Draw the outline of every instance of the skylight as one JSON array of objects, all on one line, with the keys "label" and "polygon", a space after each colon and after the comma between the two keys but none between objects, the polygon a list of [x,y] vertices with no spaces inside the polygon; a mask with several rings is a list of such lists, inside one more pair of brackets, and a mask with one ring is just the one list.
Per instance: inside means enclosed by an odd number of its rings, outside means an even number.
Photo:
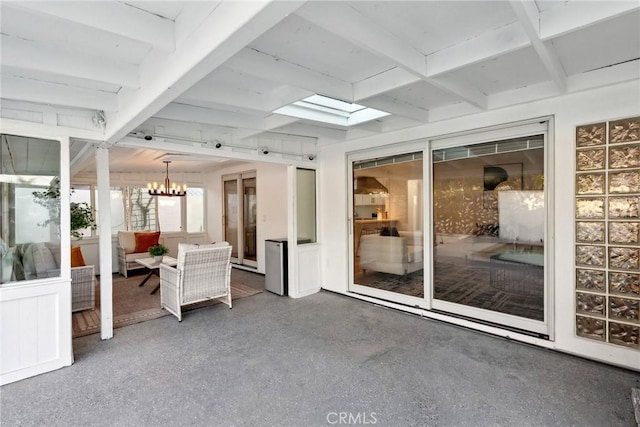
[{"label": "skylight", "polygon": [[389,113],[360,105],[347,102],[319,95],[313,95],[301,100],[275,110],[274,113],[305,119],[344,126],[352,126],[390,115]]}]

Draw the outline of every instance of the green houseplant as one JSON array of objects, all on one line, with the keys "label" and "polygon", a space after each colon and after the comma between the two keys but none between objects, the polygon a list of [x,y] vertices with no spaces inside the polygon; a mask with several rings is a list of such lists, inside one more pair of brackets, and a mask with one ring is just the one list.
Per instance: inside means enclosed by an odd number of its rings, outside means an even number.
[{"label": "green houseplant", "polygon": [[164,245],[159,243],[159,244],[149,247],[148,252],[156,261],[161,261],[163,256],[169,253],[169,249]]},{"label": "green houseplant", "polygon": [[[49,210],[49,219],[37,225],[45,227],[51,224],[58,225],[60,220],[60,205],[59,201],[60,195],[60,182],[58,177],[55,177],[45,191],[39,192],[33,192],[35,202]],[[82,239],[83,236],[80,230],[88,228],[95,230],[97,226],[93,212],[90,206],[84,202],[70,202],[70,232],[71,236],[77,239]],[[71,195],[75,191],[71,188]]]}]

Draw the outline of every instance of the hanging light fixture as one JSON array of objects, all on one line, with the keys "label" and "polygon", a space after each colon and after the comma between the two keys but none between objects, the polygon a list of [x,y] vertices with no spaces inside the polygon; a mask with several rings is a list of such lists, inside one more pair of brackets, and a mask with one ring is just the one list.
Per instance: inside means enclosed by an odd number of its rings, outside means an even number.
[{"label": "hanging light fixture", "polygon": [[170,161],[165,160],[162,162],[166,164],[166,176],[163,185],[162,183],[159,187],[157,182],[149,182],[147,186],[149,194],[153,196],[186,196],[187,186],[186,184],[181,185],[171,184],[168,173],[168,169]]}]

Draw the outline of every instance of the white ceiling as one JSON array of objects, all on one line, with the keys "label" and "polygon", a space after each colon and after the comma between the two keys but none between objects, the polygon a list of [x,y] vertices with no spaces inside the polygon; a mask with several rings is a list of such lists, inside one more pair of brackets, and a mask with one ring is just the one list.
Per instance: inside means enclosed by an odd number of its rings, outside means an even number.
[{"label": "white ceiling", "polygon": [[[172,150],[172,144],[189,152],[195,145],[202,152],[201,140],[254,150],[264,144],[273,144],[270,150],[306,154],[311,146],[341,142],[466,114],[636,79],[640,79],[640,5],[639,1],[509,1],[282,1],[278,2],[68,1],[19,2],[1,1],[1,102],[5,105],[20,102],[88,113],[103,109],[108,120],[101,138],[116,146],[111,153],[112,171],[162,170],[161,157]],[[350,128],[272,114],[273,110],[316,93],[390,112],[391,116]],[[171,170],[202,170],[216,166],[205,161],[176,161]],[[207,146],[211,156],[230,153]],[[143,132],[158,136],[151,142],[140,138]],[[71,154],[83,152],[79,143]]]}]

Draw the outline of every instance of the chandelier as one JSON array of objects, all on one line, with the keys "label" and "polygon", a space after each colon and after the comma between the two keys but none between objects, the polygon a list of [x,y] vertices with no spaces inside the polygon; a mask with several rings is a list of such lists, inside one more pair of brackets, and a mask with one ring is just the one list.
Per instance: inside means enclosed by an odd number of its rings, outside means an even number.
[{"label": "chandelier", "polygon": [[169,179],[168,170],[170,161],[166,160],[162,162],[166,164],[166,176],[163,184],[158,187],[158,182],[149,182],[147,186],[148,188],[148,193],[153,196],[186,196],[187,186],[186,184],[180,185],[172,184]]}]

